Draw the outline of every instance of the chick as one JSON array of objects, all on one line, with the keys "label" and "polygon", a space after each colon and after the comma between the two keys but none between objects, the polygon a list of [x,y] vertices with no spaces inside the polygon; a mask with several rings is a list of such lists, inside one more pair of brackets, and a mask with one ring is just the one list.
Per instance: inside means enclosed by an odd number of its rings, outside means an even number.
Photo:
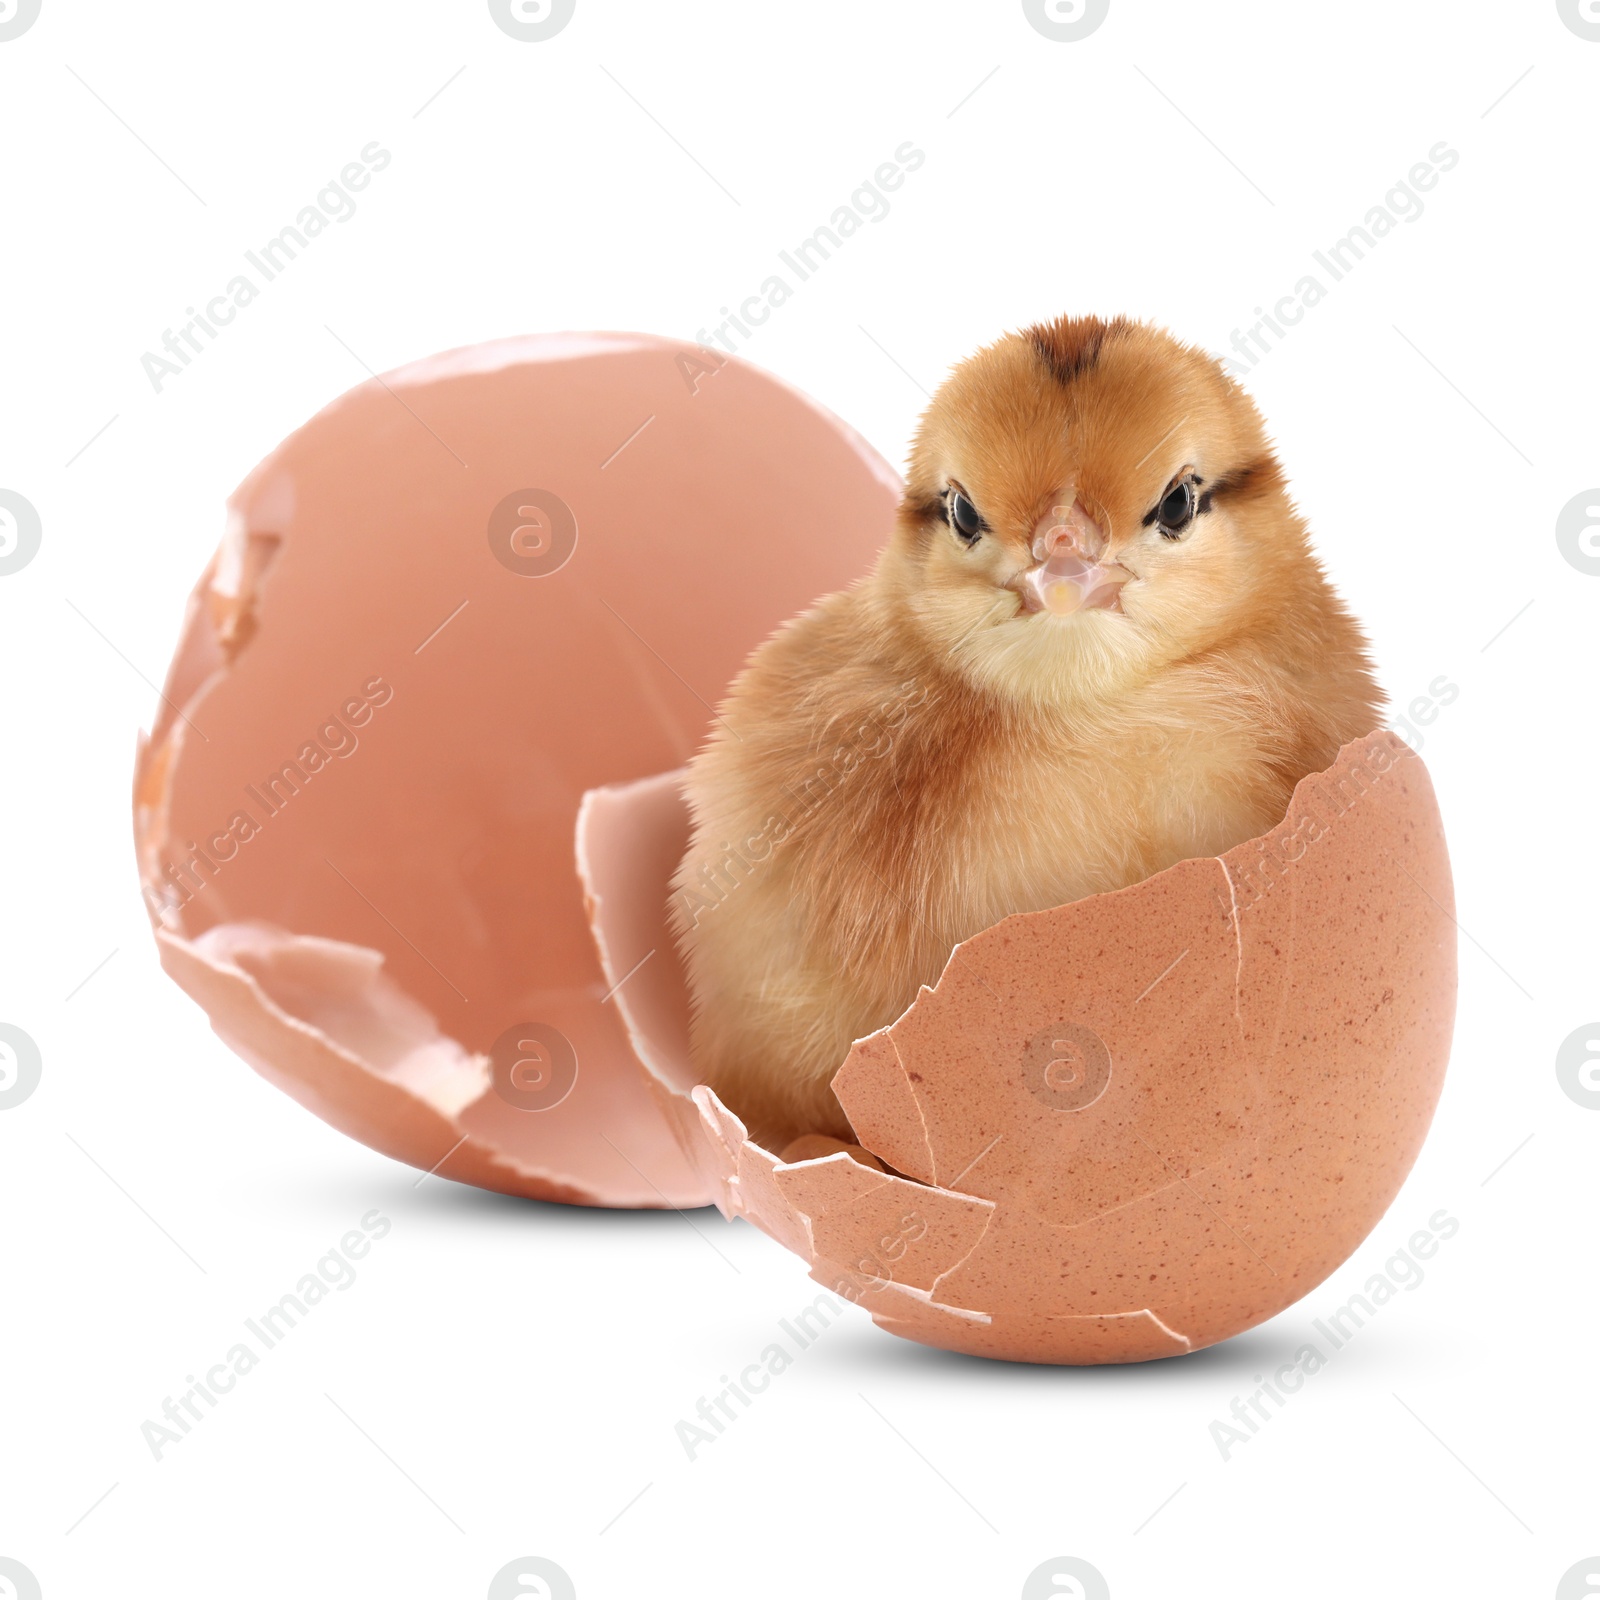
[{"label": "chick", "polygon": [[1066,317],[1002,337],[954,369],[920,420],[893,534],[870,575],[789,622],[752,654],[688,776],[693,838],[673,883],[672,914],[691,982],[694,1067],[761,1142],[778,1151],[799,1135],[854,1136],[829,1084],[853,1042],[893,1021],[942,970],[954,945],[1006,917],[1129,885],[1186,858],[1219,854],[1280,821],[1297,780],[1330,764],[1342,744],[1377,727],[1381,702],[1362,634],[1315,559],[1254,405],[1208,355],[1142,323]]}]

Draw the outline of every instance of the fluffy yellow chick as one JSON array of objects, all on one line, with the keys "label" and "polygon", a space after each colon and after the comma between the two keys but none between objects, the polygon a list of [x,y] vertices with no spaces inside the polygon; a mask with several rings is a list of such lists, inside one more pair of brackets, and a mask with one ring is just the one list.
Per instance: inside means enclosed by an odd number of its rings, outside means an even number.
[{"label": "fluffy yellow chick", "polygon": [[672,915],[691,976],[695,1069],[763,1144],[778,1150],[802,1134],[853,1137],[829,1083],[854,1041],[892,1022],[942,970],[954,945],[1013,913],[1043,909],[1142,880],[1184,858],[1219,854],[1280,821],[1297,780],[1330,764],[1340,746],[1378,726],[1380,701],[1362,634],[1315,559],[1254,405],[1207,354],[1125,319],[1064,318],[1003,337],[954,369],[917,428],[895,531],[870,575],[789,622],[757,650],[732,687],[710,740],[689,769],[692,841],[674,882]]}]

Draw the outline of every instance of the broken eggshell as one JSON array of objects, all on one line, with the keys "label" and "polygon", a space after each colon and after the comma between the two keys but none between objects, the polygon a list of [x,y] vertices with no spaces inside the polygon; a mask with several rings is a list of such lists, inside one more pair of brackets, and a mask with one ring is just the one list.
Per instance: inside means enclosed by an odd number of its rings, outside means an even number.
[{"label": "broken eggshell", "polygon": [[351,390],[287,439],[232,495],[223,544],[193,593],[154,727],[138,752],[134,827],[141,877],[165,968],[205,1009],[217,1032],[260,1072],[335,1126],[390,1156],[467,1183],[539,1198],[620,1207],[703,1205],[712,1191],[659,1109],[657,1081],[639,1070],[598,962],[572,857],[575,818],[586,790],[680,766],[703,740],[714,706],[753,645],[794,612],[860,576],[887,535],[900,487],[894,473],[838,419],[760,370],[686,344],[642,335],[564,334],[507,341],[427,359]]},{"label": "broken eggshell", "polygon": [[1038,1362],[1130,1361],[1181,1353],[1239,1332],[1295,1301],[1341,1263],[1380,1218],[1414,1160],[1438,1094],[1453,1025],[1455,954],[1449,863],[1426,769],[1392,734],[1372,734],[1299,786],[1281,826],[1219,859],[1188,861],[1126,890],[1007,920],[955,949],[944,972],[892,1026],[856,1043],[834,1083],[860,1142],[889,1172],[837,1152],[789,1162],[759,1147],[689,1068],[687,985],[667,923],[668,882],[688,839],[680,769],[746,654],[782,620],[863,573],[888,535],[899,481],[847,427],[792,390],[738,361],[644,335],[563,335],[502,343],[430,359],[352,391],[287,440],[235,493],[224,544],[195,592],[155,727],[140,752],[134,809],[140,868],[164,964],[244,1059],[335,1126],[416,1167],[505,1192],[604,1206],[716,1204],[766,1230],[891,1332],[950,1349]]},{"label": "broken eggshell", "polygon": [[[1384,1214],[1417,1156],[1440,1092],[1453,1026],[1457,971],[1452,883],[1439,814],[1424,763],[1394,734],[1379,731],[1345,747],[1331,768],[1302,780],[1280,825],[1218,858],[1186,860],[1142,883],[1042,912],[1014,915],[955,948],[941,976],[890,1026],[856,1043],[832,1083],[862,1147],[895,1171],[880,1173],[842,1153],[790,1163],[757,1146],[707,1086],[692,1091],[721,1209],[748,1219],[803,1257],[816,1281],[866,1307],[881,1327],[927,1344],[996,1358],[1074,1364],[1138,1361],[1193,1351],[1245,1330],[1297,1301],[1343,1262]],[[655,953],[618,997],[641,1060],[655,1073],[682,1077],[688,1050],[688,993],[666,922],[669,877],[688,840],[688,811],[674,775],[590,795],[578,844],[584,872],[598,884],[595,929],[610,973]]]}]

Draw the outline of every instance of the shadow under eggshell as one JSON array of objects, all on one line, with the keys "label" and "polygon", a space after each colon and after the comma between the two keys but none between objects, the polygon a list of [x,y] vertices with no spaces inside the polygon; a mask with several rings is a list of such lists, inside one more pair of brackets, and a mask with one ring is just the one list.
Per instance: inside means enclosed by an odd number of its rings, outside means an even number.
[{"label": "shadow under eggshell", "polygon": [[[1297,1301],[1346,1259],[1386,1211],[1415,1160],[1438,1100],[1451,1040],[1457,984],[1453,890],[1440,820],[1425,766],[1395,735],[1381,731],[1345,747],[1330,770],[1303,779],[1280,826],[1218,858],[1188,860],[1125,890],[1007,919],[955,948],[941,977],[891,1026],[856,1043],[833,1082],[861,1145],[905,1177],[875,1173],[842,1154],[790,1165],[756,1145],[708,1087],[693,1090],[707,1144],[723,1168],[718,1200],[803,1256],[817,1281],[864,1306],[886,1330],[933,1345],[1004,1359],[1071,1364],[1137,1361],[1194,1350],[1242,1331]],[[609,969],[646,943],[666,950],[630,983],[620,1003],[641,1059],[670,1076],[688,1056],[687,992],[663,919],[669,864],[615,923],[601,904],[595,930]],[[680,786],[660,778],[592,798],[633,841],[634,863],[677,861],[689,828]]]},{"label": "shadow under eggshell", "polygon": [[[753,646],[789,616],[861,575],[887,536],[900,486],[891,470],[848,428],[800,394],[743,362],[649,335],[532,336],[431,358],[350,391],[285,441],[232,496],[224,543],[194,592],[153,732],[140,748],[134,826],[143,883],[166,970],[205,1007],[217,1031],[261,1072],[334,1125],[394,1157],[466,1182],[541,1198],[627,1207],[704,1204],[710,1194],[633,1057],[597,960],[573,857],[574,820],[587,790],[680,766],[704,738],[715,704]],[[530,1111],[495,1092],[488,1053],[520,1023],[556,1030],[576,1056],[576,1081],[560,1103]]]}]

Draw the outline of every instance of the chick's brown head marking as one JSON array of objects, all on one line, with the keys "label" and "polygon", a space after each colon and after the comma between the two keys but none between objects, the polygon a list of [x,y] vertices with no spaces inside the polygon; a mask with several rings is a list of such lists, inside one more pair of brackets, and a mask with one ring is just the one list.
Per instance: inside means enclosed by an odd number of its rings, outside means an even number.
[{"label": "chick's brown head marking", "polygon": [[1296,590],[1323,582],[1254,405],[1211,357],[1152,327],[1123,319],[1063,318],[1003,337],[959,365],[936,394],[917,431],[896,532],[877,577],[886,605],[972,679],[1016,699],[1054,701],[1104,694],[1261,626]]}]

